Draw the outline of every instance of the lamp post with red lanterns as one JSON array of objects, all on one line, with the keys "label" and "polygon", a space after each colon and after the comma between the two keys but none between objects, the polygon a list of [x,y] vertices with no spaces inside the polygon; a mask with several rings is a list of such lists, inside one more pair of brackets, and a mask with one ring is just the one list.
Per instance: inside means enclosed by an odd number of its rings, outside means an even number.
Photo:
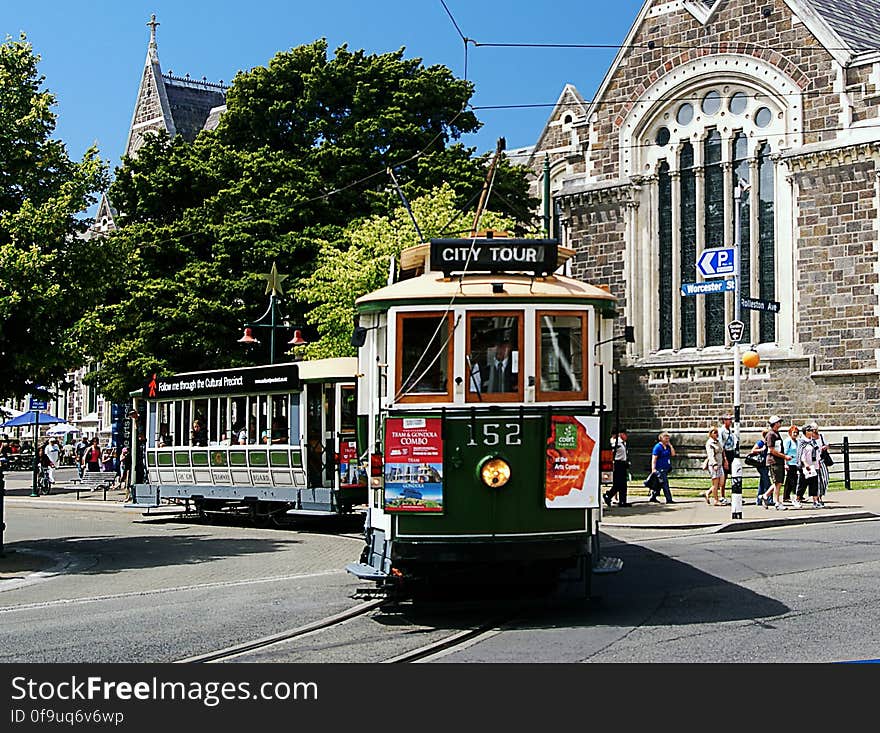
[{"label": "lamp post with red lanterns", "polygon": [[[244,324],[244,334],[237,342],[250,346],[262,343],[254,335],[254,328],[270,328],[269,364],[275,364],[275,330],[281,328],[286,329],[291,327],[283,318],[279,323],[279,296],[283,295],[282,282],[289,276],[278,274],[276,262],[273,262],[271,272],[262,276],[267,279],[266,294],[270,295],[268,308],[260,318],[253,322]],[[295,329],[292,339],[288,342],[288,346],[300,346],[308,343],[303,337],[300,329]]]}]

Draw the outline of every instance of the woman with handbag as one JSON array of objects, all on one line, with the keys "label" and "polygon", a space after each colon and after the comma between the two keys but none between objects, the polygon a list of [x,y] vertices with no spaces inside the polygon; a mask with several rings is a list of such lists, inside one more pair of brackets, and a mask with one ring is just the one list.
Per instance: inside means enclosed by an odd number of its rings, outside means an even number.
[{"label": "woman with handbag", "polygon": [[820,457],[821,452],[816,439],[817,432],[814,425],[808,424],[803,427],[803,432],[805,439],[800,446],[798,457],[798,461],[807,491],[812,500],[812,508],[822,508],[824,505],[819,498],[819,471],[822,464]]},{"label": "woman with handbag", "polygon": [[[768,451],[765,439],[768,430],[762,430],[761,437],[754,445],[752,449],[745,459],[746,464],[757,469],[759,476],[759,484],[757,494],[756,505],[762,505],[765,501],[765,494],[771,487],[769,469],[766,463],[766,459]],[[770,497],[766,497],[766,506],[772,506]]]},{"label": "woman with handbag", "polygon": [[[674,503],[668,481],[668,474],[671,469],[671,458],[675,456],[675,450],[670,441],[670,434],[666,431],[662,431],[658,437],[658,442],[652,450],[652,462],[651,467],[652,473],[659,481],[659,489],[662,489],[667,504]],[[659,503],[657,497],[660,491],[656,488],[652,488],[649,501]]]},{"label": "woman with handbag", "polygon": [[819,449],[819,494],[820,502],[824,503],[824,497],[827,491],[829,480],[829,466],[833,464],[833,460],[828,451],[829,445],[820,431],[816,422],[812,422],[814,439]]},{"label": "woman with handbag", "polygon": [[712,427],[708,433],[708,439],[705,446],[707,456],[703,466],[708,471],[712,486],[703,494],[708,505],[711,497],[715,506],[723,506],[728,502],[719,500],[719,491],[721,480],[724,475],[724,454],[722,445],[719,439],[719,429]]}]

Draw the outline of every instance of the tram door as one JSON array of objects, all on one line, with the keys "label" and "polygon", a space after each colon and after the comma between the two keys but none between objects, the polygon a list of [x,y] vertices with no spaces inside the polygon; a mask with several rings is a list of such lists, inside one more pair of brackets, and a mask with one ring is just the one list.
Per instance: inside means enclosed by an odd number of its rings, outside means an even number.
[{"label": "tram door", "polygon": [[306,383],[307,410],[305,432],[306,440],[308,484],[310,488],[331,488],[335,487],[336,415],[336,384]]}]

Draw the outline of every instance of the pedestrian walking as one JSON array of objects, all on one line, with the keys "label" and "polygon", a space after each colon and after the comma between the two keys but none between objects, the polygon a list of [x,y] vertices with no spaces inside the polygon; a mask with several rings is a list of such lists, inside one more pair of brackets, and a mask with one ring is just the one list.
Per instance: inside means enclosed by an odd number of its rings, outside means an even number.
[{"label": "pedestrian walking", "polygon": [[[657,476],[660,490],[662,489],[667,504],[674,503],[668,481],[668,475],[671,470],[671,459],[676,455],[675,450],[671,442],[671,435],[666,431],[662,431],[658,436],[658,441],[652,451],[652,462],[651,466],[652,474]],[[649,501],[659,503],[657,498],[659,494],[657,488],[652,488]]]},{"label": "pedestrian walking", "polygon": [[[767,446],[765,440],[767,430],[762,430],[761,437],[754,445],[747,457],[747,463],[755,467],[759,475],[759,483],[757,494],[756,505],[762,505],[765,500],[765,494],[771,485],[769,471],[766,463],[767,451]],[[748,461],[753,458],[753,462]]]},{"label": "pedestrian walking", "polygon": [[61,452],[61,448],[56,437],[52,437],[44,447],[44,452],[49,460],[48,472],[50,484],[54,485],[56,483],[55,478],[55,467],[60,465]]},{"label": "pedestrian walking", "polygon": [[92,440],[90,445],[84,450],[82,462],[84,471],[93,472],[98,472],[101,468],[102,451],[99,445],[99,441],[96,436]]},{"label": "pedestrian walking", "polygon": [[80,436],[75,448],[76,454],[76,462],[79,478],[81,479],[83,474],[84,468],[83,456],[88,446],[88,444],[83,436]]},{"label": "pedestrian walking", "polygon": [[829,445],[825,438],[820,431],[816,421],[812,421],[814,439],[820,451],[819,456],[819,494],[820,500],[824,505],[824,498],[828,488],[829,482],[829,468],[830,454],[828,453]]},{"label": "pedestrian walking", "polygon": [[787,457],[783,499],[783,504],[789,504],[795,508],[800,508],[800,484],[802,480],[798,460],[798,451],[800,439],[800,431],[797,425],[792,425],[788,430],[788,437],[783,440],[783,451]]},{"label": "pedestrian walking", "polygon": [[724,454],[723,473],[720,483],[720,495],[723,504],[725,501],[725,490],[728,477],[730,474],[734,458],[737,456],[739,447],[734,429],[732,424],[733,416],[729,414],[722,415],[722,424],[719,430],[719,439],[721,443]]},{"label": "pedestrian walking", "polygon": [[[780,495],[785,478],[787,457],[783,450],[782,438],[779,432],[782,422],[780,417],[773,415],[768,419],[769,429],[764,437],[767,447],[767,456],[766,460],[771,484],[773,503],[777,510],[788,508],[782,503]],[[765,494],[765,509],[770,506]]]},{"label": "pedestrian walking", "polygon": [[619,507],[629,507],[630,505],[627,501],[627,486],[630,464],[628,459],[627,444],[627,432],[625,428],[619,428],[612,436],[611,442],[614,452],[613,465],[612,488],[603,494],[603,498],[606,504],[610,509],[612,498],[617,495]]},{"label": "pedestrian walking", "polygon": [[720,483],[724,475],[724,454],[722,444],[719,438],[719,429],[712,427],[708,433],[708,437],[705,447],[707,456],[703,464],[705,470],[707,470],[711,481],[711,487],[703,494],[708,505],[711,497],[714,506],[721,506],[728,503],[720,501],[719,496]]},{"label": "pedestrian walking", "polygon": [[820,449],[815,438],[816,432],[813,425],[809,424],[803,427],[805,439],[801,444],[798,457],[798,463],[801,469],[807,494],[811,497],[813,508],[820,508],[824,506],[819,497],[819,468],[821,464],[820,455]]}]

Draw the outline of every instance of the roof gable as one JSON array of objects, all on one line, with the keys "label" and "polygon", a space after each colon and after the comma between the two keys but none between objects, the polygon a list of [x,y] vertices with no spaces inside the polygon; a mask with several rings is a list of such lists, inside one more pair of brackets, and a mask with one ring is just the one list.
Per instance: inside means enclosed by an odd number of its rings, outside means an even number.
[{"label": "roof gable", "polygon": [[588,105],[574,85],[567,83],[564,87],[552,110],[538,139],[531,152],[531,157],[543,151],[543,145],[547,138],[552,124],[563,118],[566,111],[571,112],[572,116],[572,123],[584,120],[586,116]]}]

